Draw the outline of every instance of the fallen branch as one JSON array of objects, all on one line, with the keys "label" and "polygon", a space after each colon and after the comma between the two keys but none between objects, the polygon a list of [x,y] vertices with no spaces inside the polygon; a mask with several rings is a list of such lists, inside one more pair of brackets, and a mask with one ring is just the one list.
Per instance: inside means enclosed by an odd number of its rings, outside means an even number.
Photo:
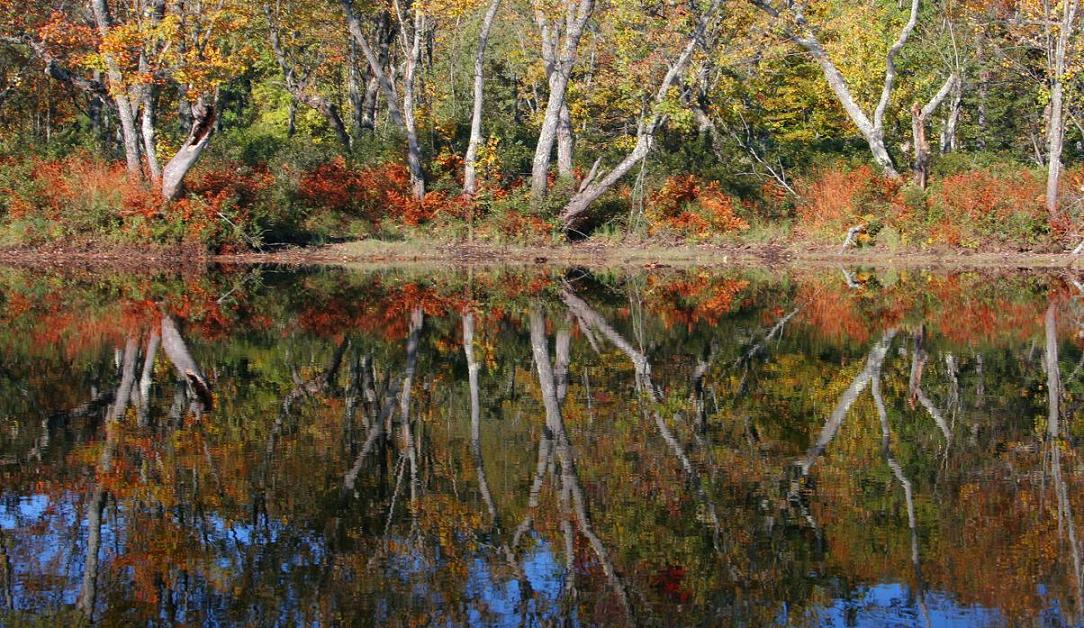
[{"label": "fallen branch", "polygon": [[856,236],[866,230],[866,225],[860,224],[849,228],[846,238],[840,250],[840,253],[844,252],[847,248],[856,243]]}]

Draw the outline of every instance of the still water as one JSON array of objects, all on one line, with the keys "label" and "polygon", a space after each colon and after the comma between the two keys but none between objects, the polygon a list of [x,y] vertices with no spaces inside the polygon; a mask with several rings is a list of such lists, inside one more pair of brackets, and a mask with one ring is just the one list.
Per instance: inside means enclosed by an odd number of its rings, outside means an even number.
[{"label": "still water", "polygon": [[694,625],[1071,625],[1084,623],[1084,410],[1084,284],[1070,275],[1037,273],[959,274],[881,271],[652,271],[391,269],[370,271],[235,268],[190,275],[0,270],[0,618],[5,623],[321,625]]}]

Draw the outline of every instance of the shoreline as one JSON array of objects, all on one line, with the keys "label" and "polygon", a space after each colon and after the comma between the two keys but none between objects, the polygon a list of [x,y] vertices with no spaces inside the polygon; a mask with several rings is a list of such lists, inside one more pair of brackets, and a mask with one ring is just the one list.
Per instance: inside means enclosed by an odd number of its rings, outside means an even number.
[{"label": "shoreline", "polygon": [[783,268],[808,267],[830,268],[839,266],[885,268],[1084,270],[1084,255],[1016,252],[993,252],[958,250],[899,250],[855,249],[841,252],[838,247],[799,244],[779,245],[772,244],[739,246],[648,243],[634,245],[589,243],[536,246],[404,241],[359,240],[312,247],[283,247],[268,251],[227,254],[212,254],[193,248],[130,245],[124,246],[47,246],[0,249],[0,265],[34,267],[97,266],[121,270],[192,269],[214,265],[254,265],[376,267],[395,265],[451,264],[457,267],[512,266],[560,266],[665,268],[705,268],[748,267]]}]

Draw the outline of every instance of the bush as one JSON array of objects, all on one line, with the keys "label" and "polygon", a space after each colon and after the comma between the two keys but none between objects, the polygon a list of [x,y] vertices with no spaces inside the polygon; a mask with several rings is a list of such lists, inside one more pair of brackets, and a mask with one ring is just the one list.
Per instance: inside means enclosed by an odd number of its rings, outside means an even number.
[{"label": "bush", "polygon": [[871,166],[865,165],[852,169],[827,168],[816,171],[813,176],[796,183],[800,198],[796,207],[799,230],[809,234],[829,233],[836,235],[855,225],[874,221],[883,222],[897,219],[907,210],[904,200],[900,194],[902,182],[886,178],[875,172]]},{"label": "bush", "polygon": [[1028,170],[1016,168],[997,168],[962,172],[936,182],[927,195],[930,216],[934,221],[929,240],[955,246],[975,247],[994,242],[1022,247],[1037,244],[1049,230],[1044,202],[1044,181]]},{"label": "bush", "polygon": [[723,193],[716,182],[704,183],[691,174],[669,177],[658,191],[650,195],[647,210],[649,222],[649,233],[653,234],[664,231],[700,238],[715,234],[724,234],[743,231],[748,228],[748,223],[737,214],[733,199]]}]

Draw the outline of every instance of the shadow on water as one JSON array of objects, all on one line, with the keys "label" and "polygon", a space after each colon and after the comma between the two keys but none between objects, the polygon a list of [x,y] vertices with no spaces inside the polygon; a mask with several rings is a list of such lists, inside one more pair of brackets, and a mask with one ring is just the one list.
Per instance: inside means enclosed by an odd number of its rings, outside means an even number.
[{"label": "shadow on water", "polygon": [[802,273],[669,271],[659,274],[518,269],[455,272],[235,269],[204,275],[52,274],[0,269],[0,615],[6,623],[49,621],[120,623],[362,624],[425,621],[444,624],[992,624],[1084,622],[1084,468],[1079,457],[1084,386],[1084,283],[1070,275],[831,271]]}]

